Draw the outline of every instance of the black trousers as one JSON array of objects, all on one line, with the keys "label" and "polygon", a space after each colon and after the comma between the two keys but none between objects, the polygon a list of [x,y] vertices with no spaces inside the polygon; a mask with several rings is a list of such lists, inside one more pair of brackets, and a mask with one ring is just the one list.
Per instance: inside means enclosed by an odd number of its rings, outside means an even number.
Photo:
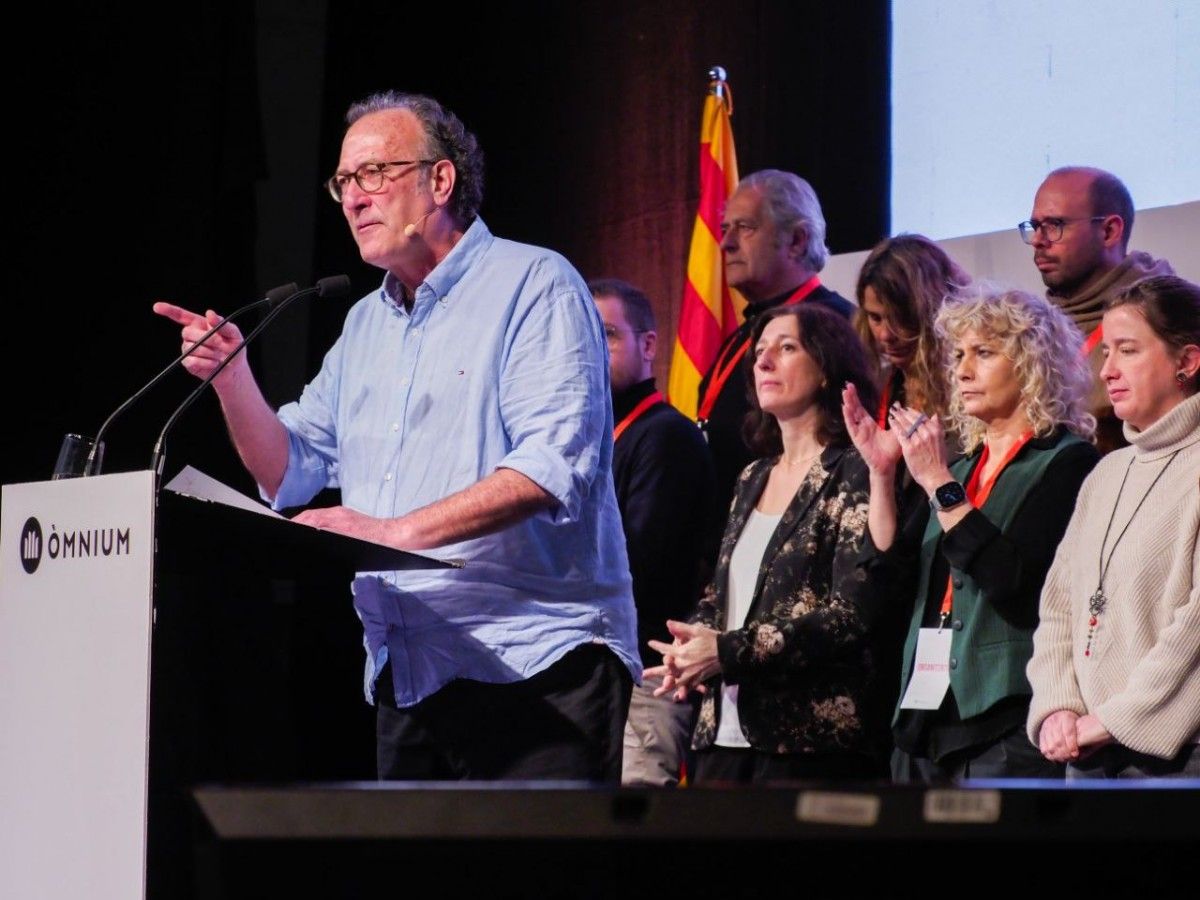
[{"label": "black trousers", "polygon": [[696,752],[694,784],[759,784],[816,779],[880,779],[885,777],[882,765],[870,756],[856,753],[790,754],[770,754],[750,748],[733,748],[714,746]]},{"label": "black trousers", "polygon": [[952,752],[937,761],[921,756],[914,756],[899,748],[894,751],[891,764],[892,777],[895,783],[918,783],[931,784],[968,779],[1031,778],[1063,780],[1065,766],[1045,759],[1037,747],[1030,742],[1022,725],[1010,731],[997,740],[989,743]]},{"label": "black trousers", "polygon": [[498,779],[583,780],[617,783],[620,777],[623,732],[633,680],[624,663],[604,644],[584,644],[572,650],[555,664],[526,680],[504,684],[494,684],[465,679],[455,680],[414,706],[397,710],[390,688],[390,668],[385,667],[377,686],[377,769],[380,780],[494,780]]}]

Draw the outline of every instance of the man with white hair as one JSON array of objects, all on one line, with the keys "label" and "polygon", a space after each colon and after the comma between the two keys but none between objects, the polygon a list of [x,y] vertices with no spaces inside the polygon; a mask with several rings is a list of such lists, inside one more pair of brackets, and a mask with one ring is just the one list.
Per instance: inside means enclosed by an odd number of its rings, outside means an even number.
[{"label": "man with white hair", "polygon": [[768,168],[743,178],[726,204],[721,225],[721,246],[727,283],[748,300],[743,324],[724,341],[710,370],[699,384],[698,419],[712,449],[717,472],[717,490],[721,510],[727,509],[737,477],[752,457],[741,436],[742,422],[750,406],[741,369],[755,320],[763,311],[776,306],[801,302],[820,303],[849,318],[855,308],[851,302],[821,284],[818,275],[830,255],[825,242],[826,224],[818,198],[809,183],[793,173]]}]

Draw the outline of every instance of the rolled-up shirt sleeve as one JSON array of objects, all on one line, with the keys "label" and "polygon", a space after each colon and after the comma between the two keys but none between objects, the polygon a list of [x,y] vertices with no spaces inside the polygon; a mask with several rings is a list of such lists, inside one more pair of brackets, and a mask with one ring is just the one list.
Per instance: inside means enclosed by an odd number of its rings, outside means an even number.
[{"label": "rolled-up shirt sleeve", "polygon": [[319,373],[305,388],[299,399],[280,408],[278,418],[287,430],[289,443],[287,468],[274,499],[267,498],[275,510],[303,505],[325,487],[338,487],[337,387],[340,375],[343,339],[339,339],[326,355]]},{"label": "rolled-up shirt sleeve", "polygon": [[512,448],[495,466],[521,472],[553,496],[558,503],[544,513],[556,524],[576,521],[599,473],[605,445],[611,445],[611,421],[606,352],[601,324],[591,299],[575,285],[560,283],[552,286],[513,323],[500,381],[501,414]]}]

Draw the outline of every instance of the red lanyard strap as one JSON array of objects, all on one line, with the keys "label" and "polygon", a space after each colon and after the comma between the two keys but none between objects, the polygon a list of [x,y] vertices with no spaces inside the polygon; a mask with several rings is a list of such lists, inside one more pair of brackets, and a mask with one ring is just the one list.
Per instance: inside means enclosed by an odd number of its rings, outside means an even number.
[{"label": "red lanyard strap", "polygon": [[891,384],[893,379],[889,377],[884,383],[878,412],[877,421],[878,427],[882,430],[887,430],[888,426],[888,414],[891,397]]},{"label": "red lanyard strap", "polygon": [[1080,352],[1081,358],[1087,358],[1101,341],[1103,336],[1102,324],[1098,324],[1094,330],[1087,337],[1081,347]]},{"label": "red lanyard strap", "polygon": [[[986,482],[982,482],[982,473],[989,458],[989,447],[985,445],[978,462],[965,488],[967,499],[976,509],[980,509],[986,502],[1001,473],[1033,436],[1033,431],[1026,431],[1018,439],[1002,460],[998,468]],[[948,577],[940,611],[943,623],[948,617],[952,608],[953,590],[953,575]]]},{"label": "red lanyard strap", "polygon": [[613,436],[614,443],[619,439],[626,429],[651,407],[665,401],[660,391],[656,390],[644,398],[614,427]]}]

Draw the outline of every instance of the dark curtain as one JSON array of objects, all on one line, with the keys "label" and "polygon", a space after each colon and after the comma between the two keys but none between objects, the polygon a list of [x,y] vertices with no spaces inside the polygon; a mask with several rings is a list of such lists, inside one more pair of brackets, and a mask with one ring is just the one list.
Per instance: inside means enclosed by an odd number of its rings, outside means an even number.
[{"label": "dark curtain", "polygon": [[[828,220],[828,242],[834,253],[868,248],[887,233],[889,196],[889,4],[883,0],[855,3],[687,0],[656,2],[500,3],[470,14],[470,29],[457,22],[442,35],[411,7],[355,2],[330,5],[322,162],[328,172],[336,166],[343,110],[369,91],[391,88],[432,94],[456,112],[479,137],[488,159],[483,216],[495,234],[555,248],[573,261],[585,277],[620,276],[642,286],[654,302],[660,330],[659,375],[664,377],[672,348],[698,191],[699,123],[709,66],[726,67],[735,100],[733,127],[742,175],[768,166],[795,171],[814,184]],[[379,275],[360,265],[337,209],[329,209],[318,244],[322,271],[354,271],[356,288],[366,291]],[[314,333],[315,349],[326,347],[341,315],[333,311]],[[396,35],[383,45],[366,35]]]},{"label": "dark curtain", "polygon": [[[9,429],[2,476],[5,483],[48,478],[64,431],[94,433],[106,415],[178,351],[178,333],[149,311],[154,299],[169,299],[192,307],[219,306],[254,293],[254,183],[264,172],[254,61],[253,6],[229,2],[193,4],[160,19],[117,8],[23,10],[22,44],[42,63],[9,73],[9,88],[16,105],[9,129],[22,149],[10,174],[9,228],[17,234],[8,256],[17,278],[8,298],[4,337]],[[158,429],[189,382],[181,377],[113,427],[105,471],[146,468]],[[184,420],[169,447],[181,450],[178,461],[204,462],[217,474],[232,474],[225,438],[210,409],[199,408]]]},{"label": "dark curtain", "polygon": [[[769,166],[793,170],[811,180],[823,202],[833,252],[867,248],[888,231],[889,24],[886,0],[854,3],[628,1],[497,4],[445,23],[409,4],[342,2],[328,5],[321,94],[287,99],[322,107],[319,156],[322,173],[333,171],[346,105],[373,90],[390,87],[433,94],[457,112],[481,138],[489,168],[483,214],[495,233],[559,249],[588,277],[619,275],[644,287],[657,305],[663,373],[673,339],[696,200],[699,115],[709,66],[724,65],[735,95],[734,131],[742,174]],[[263,154],[253,5],[229,0],[183,7],[170,22],[121,10],[60,15],[51,9],[24,11],[23,35],[43,34],[44,66],[9,71],[20,163],[10,178],[16,278],[3,339],[12,432],[0,473],[4,483],[47,477],[64,431],[94,432],[105,415],[163,364],[177,343],[171,328],[147,310],[155,298],[226,310],[265,289],[255,272],[255,183],[272,172]],[[181,375],[130,412],[110,434],[106,471],[145,467],[159,427],[191,381]],[[185,417],[168,448],[168,471],[190,461],[248,490],[209,399]],[[293,187],[316,207],[315,276],[347,271],[361,294],[378,282],[378,273],[360,262],[338,210],[313,183]],[[275,344],[271,351],[303,355],[294,371],[311,374],[340,327],[344,306],[313,306],[307,347]],[[271,393],[293,396],[303,379],[294,374]],[[311,155],[312,145],[284,151]]]}]

